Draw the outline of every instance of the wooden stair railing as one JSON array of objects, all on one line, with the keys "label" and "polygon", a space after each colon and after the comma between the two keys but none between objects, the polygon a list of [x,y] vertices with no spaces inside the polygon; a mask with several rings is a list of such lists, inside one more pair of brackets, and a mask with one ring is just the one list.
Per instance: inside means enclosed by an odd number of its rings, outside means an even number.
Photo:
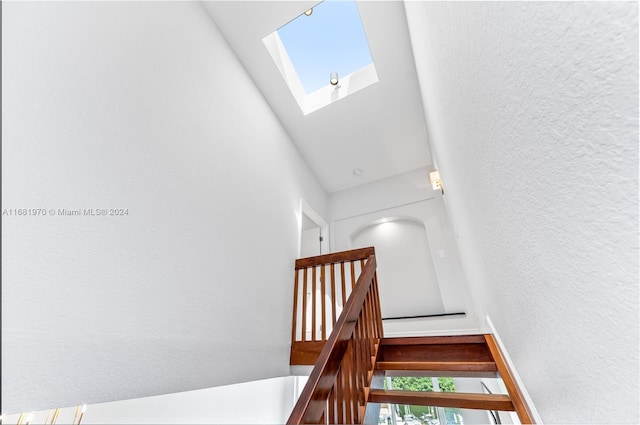
[{"label": "wooden stair railing", "polygon": [[[291,365],[316,364],[288,420],[287,424],[338,424],[377,423],[380,403],[403,404],[478,409],[494,411],[515,411],[523,424],[534,423],[532,413],[515,381],[493,336],[489,334],[459,336],[384,338],[381,316],[374,247],[296,260],[294,285],[294,305],[291,356]],[[496,377],[499,373],[509,394],[452,393],[382,390],[383,376],[405,376]]]},{"label": "wooden stair railing", "polygon": [[[287,424],[311,424],[362,423],[364,418],[380,342],[383,334],[376,274],[376,261],[373,248],[369,248],[370,254],[366,261],[362,260],[362,271],[347,301],[339,318],[335,323],[331,334],[321,350],[318,360],[288,420]],[[345,258],[349,258],[349,253],[330,254],[341,255]],[[358,255],[363,253],[349,252]]]},{"label": "wooden stair railing", "polygon": [[335,326],[339,316],[347,301],[360,275],[364,269],[365,261],[372,255],[376,255],[373,247],[364,248],[296,260],[294,284],[292,337],[290,365],[315,365],[319,355],[331,331]]}]

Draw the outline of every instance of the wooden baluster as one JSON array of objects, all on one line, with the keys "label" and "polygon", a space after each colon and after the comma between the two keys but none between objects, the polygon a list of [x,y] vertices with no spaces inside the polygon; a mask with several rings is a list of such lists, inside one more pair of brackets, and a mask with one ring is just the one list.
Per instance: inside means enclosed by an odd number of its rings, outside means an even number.
[{"label": "wooden baluster", "polygon": [[361,335],[362,355],[363,359],[362,370],[362,388],[363,386],[362,398],[363,406],[367,405],[366,404],[366,395],[365,391],[369,384],[368,380],[368,376],[370,367],[370,362],[371,354],[370,345],[367,336],[367,328],[366,313],[366,309],[363,308],[361,317],[363,322],[361,328]]},{"label": "wooden baluster", "polygon": [[345,271],[345,265],[343,260],[340,264],[341,277],[342,301],[343,309],[346,304],[346,292]]},{"label": "wooden baluster", "polygon": [[356,322],[352,338],[351,343],[353,347],[353,373],[352,373],[354,380],[354,391],[352,395],[353,400],[354,414],[354,420],[358,423],[360,422],[359,418],[360,392],[360,346],[358,342],[357,332],[358,330],[358,323]]},{"label": "wooden baluster", "polygon": [[[348,424],[352,423],[352,419],[350,401],[351,395],[350,397],[349,376],[349,371],[348,367],[345,367],[345,371],[343,373],[343,387],[344,417],[344,423]],[[346,366],[348,366],[348,360],[346,360]]]},{"label": "wooden baluster", "polygon": [[361,315],[362,323],[360,327],[361,360],[362,364],[361,372],[362,388],[362,402],[364,406],[366,402],[364,397],[364,393],[365,389],[368,385],[367,377],[369,368],[368,366],[370,359],[370,353],[368,345],[368,341],[366,339],[366,322],[364,318],[364,309]]},{"label": "wooden baluster", "polygon": [[350,343],[352,347],[352,374],[351,372],[352,380],[352,388],[351,401],[353,412],[354,423],[359,423],[359,393],[360,387],[359,370],[358,351],[359,347],[355,335],[355,327],[354,330],[354,335]]},{"label": "wooden baluster", "polygon": [[372,281],[370,304],[371,318],[371,335],[372,357],[373,355],[372,364],[372,372],[375,367],[375,357],[377,354],[377,345],[379,341],[379,338],[377,326],[377,317],[375,307],[376,300],[375,299],[375,293]]},{"label": "wooden baluster", "polygon": [[373,308],[374,302],[373,298],[374,296],[373,287],[371,287],[367,297],[365,306],[367,309],[367,318],[368,327],[367,329],[368,335],[367,337],[369,341],[370,349],[372,353],[375,351],[375,337],[376,333],[375,326],[376,328],[375,319],[375,314]]},{"label": "wooden baluster", "polygon": [[[331,270],[330,271],[331,285],[332,317],[332,330],[337,320],[336,313],[336,306],[337,302],[336,298],[335,277],[335,264],[331,263],[330,266]],[[344,300],[343,303],[344,306]]]},{"label": "wooden baluster", "polygon": [[294,291],[293,310],[292,333],[292,343],[296,340],[297,322],[298,304],[298,300],[299,292],[298,287],[299,271],[295,269],[294,286]]},{"label": "wooden baluster", "polygon": [[341,424],[345,423],[344,410],[344,386],[343,382],[344,378],[344,374],[343,367],[341,366],[336,377],[336,382],[335,386],[336,392],[336,402],[337,408],[336,415],[336,424]]},{"label": "wooden baluster", "polygon": [[[370,345],[370,327],[371,323],[370,316],[369,307],[370,291],[368,291],[363,304],[362,315],[363,324],[364,338],[365,345],[367,349],[367,354],[370,355],[371,348]],[[368,370],[368,358],[366,365]]]},{"label": "wooden baluster", "polygon": [[376,314],[376,324],[378,329],[377,338],[382,338],[383,336],[382,319],[380,303],[379,294],[378,282],[377,277],[377,273],[374,273],[374,280],[373,284],[375,304]]},{"label": "wooden baluster", "polygon": [[370,337],[372,341],[372,347],[375,347],[375,340],[377,336],[377,330],[375,308],[375,299],[373,285],[370,291],[369,304],[368,302],[370,314]]},{"label": "wooden baluster", "polygon": [[352,342],[352,361],[353,367],[352,372],[353,382],[352,380],[353,388],[352,398],[353,418],[355,423],[360,423],[361,419],[359,413],[359,381],[358,376],[359,368],[358,361],[357,340],[353,339]]},{"label": "wooden baluster", "polygon": [[349,406],[348,403],[349,398],[348,377],[349,373],[348,366],[348,347],[341,363],[339,374],[341,391],[342,407],[343,412],[342,415],[342,423],[348,424],[350,417],[348,413]]},{"label": "wooden baluster", "polygon": [[316,269],[315,265],[312,269],[312,336],[311,340],[316,342]]},{"label": "wooden baluster", "polygon": [[[370,334],[369,335],[370,346],[372,355],[374,357],[376,353],[375,347],[376,342],[375,315],[373,308],[374,303],[373,296],[373,288],[371,288],[370,293],[368,305],[369,309],[370,324],[369,329]],[[375,358],[373,358],[372,365],[375,361]],[[372,368],[373,371],[373,365]]]},{"label": "wooden baluster", "polygon": [[349,424],[355,423],[353,416],[353,412],[352,405],[354,397],[353,396],[353,385],[352,379],[353,375],[352,370],[352,353],[351,342],[350,342],[347,349],[345,356],[343,365],[345,370],[344,374],[345,382],[346,421],[344,423]]},{"label": "wooden baluster", "polygon": [[329,394],[328,403],[328,411],[329,413],[328,418],[329,424],[334,424],[338,423],[336,419],[336,386],[335,383]]},{"label": "wooden baluster", "polygon": [[[369,314],[367,306],[367,301],[369,297],[369,291],[365,298],[362,315],[363,317],[363,342],[365,354],[364,359],[364,385],[365,389],[369,387],[369,373],[371,369],[371,362],[372,350],[369,327],[370,329],[370,321]],[[366,392],[365,395],[365,405],[366,403]]]},{"label": "wooden baluster", "polygon": [[378,321],[379,317],[377,309],[377,292],[375,286],[375,281],[374,281],[371,288],[372,294],[371,308],[372,312],[373,330],[373,338],[378,339],[381,337],[379,328],[378,327]]},{"label": "wooden baluster", "polygon": [[360,422],[359,413],[359,408],[361,404],[362,392],[363,388],[362,381],[362,353],[359,334],[360,332],[360,323],[356,321],[353,337],[354,351],[354,365],[355,373],[354,373],[356,382],[355,383],[355,392],[354,396],[356,402],[355,407],[357,416],[353,415],[358,418],[358,422]]},{"label": "wooden baluster", "polygon": [[322,311],[321,312],[321,340],[326,341],[326,295],[325,272],[325,265],[321,265],[320,271],[321,289],[321,307]]},{"label": "wooden baluster", "polygon": [[352,293],[356,282],[355,275],[355,261],[352,261],[350,262],[351,266],[351,291]]},{"label": "wooden baluster", "polygon": [[302,325],[302,341],[306,341],[307,339],[306,335],[307,315],[307,270],[306,266],[303,270],[303,292],[302,319],[301,317]]}]

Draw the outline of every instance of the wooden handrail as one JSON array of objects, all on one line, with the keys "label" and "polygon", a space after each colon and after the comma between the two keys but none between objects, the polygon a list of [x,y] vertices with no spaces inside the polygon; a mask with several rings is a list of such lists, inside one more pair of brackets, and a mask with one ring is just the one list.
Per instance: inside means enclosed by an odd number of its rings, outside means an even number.
[{"label": "wooden handrail", "polygon": [[373,247],[366,247],[368,248],[363,248],[326,254],[312,257],[297,259],[295,263],[295,269],[297,270],[309,267],[351,261],[366,260],[370,255],[375,255],[375,251]]},{"label": "wooden handrail", "polygon": [[[376,272],[376,260],[371,247],[371,252],[344,308],[321,352],[317,362],[301,395],[288,420],[287,424],[316,423],[361,423],[364,418],[364,412],[380,340],[383,335]],[[324,260],[334,262],[344,261],[344,253],[324,255]],[[369,249],[361,250],[353,250],[351,254],[361,255]],[[308,264],[318,264],[314,261],[302,263],[304,268]]]}]

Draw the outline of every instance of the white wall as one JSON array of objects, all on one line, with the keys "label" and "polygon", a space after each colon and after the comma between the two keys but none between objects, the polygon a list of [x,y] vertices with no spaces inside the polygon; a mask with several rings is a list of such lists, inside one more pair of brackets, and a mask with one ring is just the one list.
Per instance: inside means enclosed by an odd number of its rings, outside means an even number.
[{"label": "white wall", "polygon": [[3,157],[2,208],[128,208],[127,216],[3,216],[2,263],[2,400],[5,413],[100,402],[197,389],[288,374],[293,267],[298,248],[299,202],[303,196],[317,212],[326,216],[326,194],[199,2],[2,2]]},{"label": "white wall", "polygon": [[431,314],[441,314],[445,312],[443,301],[435,270],[424,223],[412,218],[391,219],[387,218],[382,222],[368,225],[350,236],[352,248],[362,248],[372,246],[376,248],[377,275],[379,282],[380,298],[384,300],[381,306],[382,318],[415,316]]},{"label": "white wall", "polygon": [[[287,376],[224,386],[149,397],[86,405],[81,421],[83,425],[96,424],[177,424],[183,423],[196,424],[281,424],[286,422],[298,396],[297,392],[299,377]],[[50,409],[27,413],[27,417],[32,416],[29,422],[38,424],[49,423],[56,410]],[[83,410],[76,412],[77,406],[61,409],[56,423],[69,424],[74,422],[74,416]],[[4,417],[4,423],[17,423],[20,415],[16,414]]]},{"label": "white wall", "polygon": [[[384,330],[386,336],[428,335],[479,332],[478,323],[461,270],[459,259],[452,233],[442,202],[441,193],[433,191],[429,182],[427,169],[418,169],[413,171],[330,194],[331,242],[335,251],[354,248],[352,237],[367,226],[389,218],[402,218],[416,221],[424,226],[434,269],[436,275],[443,306],[446,313],[466,312],[466,316],[459,316],[451,318],[410,319],[406,320],[384,320]],[[410,297],[420,293],[419,282],[413,281],[406,290],[405,296],[400,291],[392,292],[400,298],[392,300],[387,297],[381,297],[382,312],[389,311],[385,306],[392,302],[394,309]],[[380,286],[390,288],[403,286],[395,282],[382,281],[384,273],[380,273]],[[380,268],[389,260],[383,252],[378,252]],[[425,308],[421,314],[432,314],[425,304]],[[398,252],[398,254],[410,256],[411,252]],[[408,315],[417,315],[416,310],[412,310]],[[406,244],[404,249],[410,249]],[[440,253],[445,254],[442,259]],[[391,316],[398,316],[395,312]]]},{"label": "white wall", "polygon": [[490,315],[545,423],[639,423],[638,356],[638,3],[572,2],[547,3],[493,2],[405,2],[406,10],[425,108],[431,148],[445,186],[445,200],[456,233],[465,270],[480,314]]}]

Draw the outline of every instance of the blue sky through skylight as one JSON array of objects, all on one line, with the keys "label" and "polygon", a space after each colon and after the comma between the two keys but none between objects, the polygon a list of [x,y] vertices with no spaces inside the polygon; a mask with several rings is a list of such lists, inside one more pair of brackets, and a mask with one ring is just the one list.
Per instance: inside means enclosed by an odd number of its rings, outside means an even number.
[{"label": "blue sky through skylight", "polygon": [[372,63],[369,47],[355,2],[351,1],[324,1],[313,8],[313,13],[309,16],[301,15],[282,27],[277,31],[303,85],[307,94],[313,92],[329,84],[329,77],[331,72],[336,71],[341,78]]}]

